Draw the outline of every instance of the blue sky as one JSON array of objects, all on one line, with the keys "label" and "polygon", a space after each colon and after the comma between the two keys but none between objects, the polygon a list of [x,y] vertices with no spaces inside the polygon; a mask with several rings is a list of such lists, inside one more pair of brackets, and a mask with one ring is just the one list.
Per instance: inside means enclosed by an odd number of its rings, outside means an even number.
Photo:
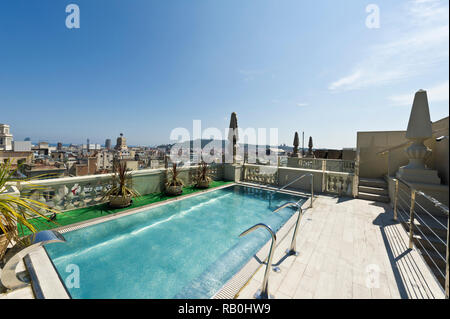
[{"label": "blue sky", "polygon": [[[39,1],[5,0],[0,3],[0,123],[9,123],[16,140],[29,136],[34,141],[43,140],[82,143],[89,137],[92,142],[103,143],[106,138],[115,139],[122,131],[130,144],[151,145],[168,142],[171,130],[177,127],[184,127],[192,131],[192,120],[202,120],[202,128],[216,127],[222,130],[228,125],[230,112],[237,112],[239,126],[243,128],[279,128],[279,142],[291,145],[295,131],[305,131],[305,136],[313,136],[314,146],[334,148],[356,147],[356,131],[406,129],[414,92],[421,88],[428,91],[432,121],[448,116],[449,50],[449,31],[448,0],[373,1],[347,0],[343,1],[257,0],[173,0],[169,1],[43,0]],[[81,17],[80,29],[67,29],[65,8],[70,2],[79,5]],[[366,28],[366,6],[372,2],[380,7],[380,29]]]}]

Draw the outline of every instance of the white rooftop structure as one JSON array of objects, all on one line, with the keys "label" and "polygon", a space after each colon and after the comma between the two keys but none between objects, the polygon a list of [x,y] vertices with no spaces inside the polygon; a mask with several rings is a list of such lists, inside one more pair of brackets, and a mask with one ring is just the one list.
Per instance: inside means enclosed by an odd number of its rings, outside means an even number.
[{"label": "white rooftop structure", "polygon": [[2,150],[7,151],[12,150],[12,146],[13,136],[10,132],[10,126],[6,124],[0,124],[0,150]]},{"label": "white rooftop structure", "polygon": [[13,151],[16,152],[30,152],[32,146],[30,141],[13,141]]}]

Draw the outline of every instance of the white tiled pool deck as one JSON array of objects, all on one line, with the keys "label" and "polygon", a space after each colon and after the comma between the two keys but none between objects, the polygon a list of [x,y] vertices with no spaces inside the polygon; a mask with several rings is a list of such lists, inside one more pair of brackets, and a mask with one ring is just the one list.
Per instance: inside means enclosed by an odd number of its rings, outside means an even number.
[{"label": "white tiled pool deck", "polygon": [[[300,253],[298,257],[292,256],[286,257],[285,252],[291,241],[293,230],[281,241],[274,254],[273,264],[281,268],[281,272],[271,272],[269,278],[269,293],[278,299],[332,298],[337,299],[377,299],[410,298],[415,299],[444,298],[444,293],[417,251],[408,249],[408,235],[400,224],[394,222],[392,208],[387,204],[358,199],[321,196],[315,200],[313,208],[306,211],[301,222],[297,240],[297,249]],[[253,298],[254,294],[261,286],[265,268],[265,263],[240,292],[237,298]]]}]

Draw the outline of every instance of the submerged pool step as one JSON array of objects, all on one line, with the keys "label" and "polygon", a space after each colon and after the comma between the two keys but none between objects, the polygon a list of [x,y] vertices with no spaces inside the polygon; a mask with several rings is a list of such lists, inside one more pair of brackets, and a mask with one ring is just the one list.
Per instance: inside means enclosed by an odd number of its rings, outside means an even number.
[{"label": "submerged pool step", "polygon": [[[266,191],[277,191],[279,187],[274,186],[270,186],[257,184],[246,182],[239,182],[238,184],[245,186],[255,187]],[[277,192],[282,193],[299,196],[308,197],[310,196],[310,194],[304,191],[299,190],[295,190],[289,189],[288,188]]]}]

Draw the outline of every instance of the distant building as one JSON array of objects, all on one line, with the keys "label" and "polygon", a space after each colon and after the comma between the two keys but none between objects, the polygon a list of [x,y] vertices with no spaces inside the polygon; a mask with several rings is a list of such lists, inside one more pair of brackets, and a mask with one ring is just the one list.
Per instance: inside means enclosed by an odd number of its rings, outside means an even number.
[{"label": "distant building", "polygon": [[122,160],[126,162],[126,168],[129,170],[138,170],[139,168],[139,162],[134,160]]},{"label": "distant building", "polygon": [[30,141],[13,141],[13,151],[16,152],[31,152],[31,148],[32,146]]},{"label": "distant building", "polygon": [[104,171],[108,171],[112,170],[113,166],[114,154],[111,152],[105,151],[101,151],[96,154],[97,162],[97,170]]},{"label": "distant building", "polygon": [[164,163],[161,163],[160,160],[156,159],[151,159],[150,161],[149,168],[153,169],[157,169],[161,167],[164,167]]},{"label": "distant building", "polygon": [[126,139],[127,138],[123,137],[123,133],[120,133],[120,135],[117,139],[116,146],[115,145],[115,150],[120,151],[127,151],[128,149],[127,145],[126,144]]},{"label": "distant building", "polygon": [[57,162],[53,164],[49,164],[48,162],[38,162],[33,164],[24,164],[21,170],[24,175],[28,178],[40,177],[38,179],[46,179],[63,177],[66,169],[65,164]]},{"label": "distant building", "polygon": [[12,146],[13,136],[10,132],[10,126],[6,124],[0,124],[0,150],[7,151],[8,151],[12,150]]},{"label": "distant building", "polygon": [[73,176],[79,176],[92,175],[96,173],[97,171],[97,158],[95,157],[89,157],[81,160],[79,163],[73,164],[69,171],[69,174]]},{"label": "distant building", "polygon": [[112,149],[111,148],[111,139],[106,139],[105,144],[105,148],[108,150]]},{"label": "distant building", "polygon": [[60,151],[62,150],[62,144],[63,143],[59,142],[57,144],[57,150]]},{"label": "distant building", "polygon": [[39,142],[38,145],[39,148],[44,149],[48,149],[49,147],[49,143],[47,142]]},{"label": "distant building", "polygon": [[37,157],[44,156],[48,156],[50,153],[49,146],[47,142],[39,142],[37,146],[34,146],[31,148],[34,153],[35,156]]},{"label": "distant building", "polygon": [[53,160],[58,161],[64,162],[67,158],[67,155],[65,151],[59,150],[58,150],[51,152],[50,156]]},{"label": "distant building", "polygon": [[343,148],[342,153],[342,159],[345,160],[356,160],[356,148]]},{"label": "distant building", "polygon": [[83,150],[91,151],[95,150],[99,150],[101,149],[101,145],[99,144],[95,144],[91,143],[89,144],[83,144],[82,147]]},{"label": "distant building", "polygon": [[26,163],[31,164],[31,163],[33,159],[33,153],[31,152],[25,152],[5,151],[0,151],[0,162],[3,163],[7,162],[9,159],[12,165]]},{"label": "distant building", "polygon": [[14,165],[26,163],[30,164],[33,159],[33,154],[31,151],[31,143],[28,141],[13,141],[13,136],[10,132],[10,126],[6,124],[0,124],[0,162],[4,163],[8,161],[8,160]]},{"label": "distant building", "polygon": [[342,159],[342,150],[324,149],[317,149],[313,151],[314,157],[320,159],[318,158],[327,159]]}]

